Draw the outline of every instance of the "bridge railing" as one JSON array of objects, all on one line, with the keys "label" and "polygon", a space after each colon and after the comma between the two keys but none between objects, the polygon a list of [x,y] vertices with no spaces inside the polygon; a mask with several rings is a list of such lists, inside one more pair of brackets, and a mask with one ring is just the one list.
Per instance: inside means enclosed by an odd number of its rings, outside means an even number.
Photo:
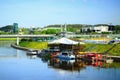
[{"label": "bridge railing", "polygon": [[52,37],[56,35],[0,35],[0,38],[12,38],[21,37],[19,38],[26,37]]}]

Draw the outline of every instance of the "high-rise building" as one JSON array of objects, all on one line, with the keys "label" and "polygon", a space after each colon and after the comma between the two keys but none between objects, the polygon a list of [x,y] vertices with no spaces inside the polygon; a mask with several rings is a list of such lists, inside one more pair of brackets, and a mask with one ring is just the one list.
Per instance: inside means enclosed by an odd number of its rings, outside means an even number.
[{"label": "high-rise building", "polygon": [[13,33],[17,34],[18,32],[18,23],[13,23]]}]

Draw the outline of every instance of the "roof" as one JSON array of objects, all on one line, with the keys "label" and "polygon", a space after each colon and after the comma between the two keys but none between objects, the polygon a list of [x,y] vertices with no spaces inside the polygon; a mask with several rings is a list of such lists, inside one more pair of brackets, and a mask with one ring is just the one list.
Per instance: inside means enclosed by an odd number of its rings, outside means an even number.
[{"label": "roof", "polygon": [[49,43],[52,44],[78,44],[78,42],[74,41],[64,37],[65,38],[61,38],[57,40],[55,40]]}]

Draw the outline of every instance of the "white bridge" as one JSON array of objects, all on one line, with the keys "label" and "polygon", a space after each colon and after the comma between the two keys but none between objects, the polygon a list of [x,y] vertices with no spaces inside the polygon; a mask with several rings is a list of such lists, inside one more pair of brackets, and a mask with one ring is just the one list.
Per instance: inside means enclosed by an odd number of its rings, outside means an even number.
[{"label": "white bridge", "polygon": [[[43,35],[0,35],[0,38],[17,38],[17,45],[19,45],[19,38],[29,38],[34,37],[45,38],[56,37],[56,35],[51,35],[53,34],[47,35],[45,35],[41,34]],[[73,37],[71,38],[78,37],[102,37],[100,36],[108,37],[115,38],[120,36],[120,34],[110,34],[106,35],[98,34],[94,35],[94,34],[89,35],[83,34],[84,35],[79,35],[73,34],[75,35],[67,35],[66,37],[70,38]]]},{"label": "white bridge", "polygon": [[0,35],[0,38],[17,38],[17,45],[19,45],[19,38],[26,38],[37,37],[41,38],[39,37],[44,38],[42,37],[46,38],[51,37],[55,37],[55,35]]}]

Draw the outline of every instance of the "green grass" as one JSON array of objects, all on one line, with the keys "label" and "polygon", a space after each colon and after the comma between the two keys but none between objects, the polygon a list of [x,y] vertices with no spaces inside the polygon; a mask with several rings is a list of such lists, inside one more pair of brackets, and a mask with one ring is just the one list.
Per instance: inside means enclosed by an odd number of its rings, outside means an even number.
[{"label": "green grass", "polygon": [[0,41],[16,41],[16,38],[0,38]]},{"label": "green grass", "polygon": [[110,50],[109,52],[111,55],[120,56],[120,42],[119,44],[115,44],[115,47]]},{"label": "green grass", "polygon": [[35,49],[45,49],[49,47],[47,45],[49,44],[46,42],[30,42],[26,41],[24,42],[20,42],[20,44],[19,45],[23,47]]},{"label": "green grass", "polygon": [[93,46],[96,46],[90,50],[90,51],[102,53],[106,52],[107,50],[111,48],[111,45],[105,44],[98,44],[100,45],[97,44]]},{"label": "green grass", "polygon": [[[110,55],[120,56],[120,43],[119,44],[85,44],[84,46],[86,46],[85,49],[83,51],[89,51],[89,52],[98,52],[98,53],[105,53],[105,54],[110,54]],[[115,45],[115,46],[114,45]],[[114,46],[114,47],[113,46]],[[93,48],[92,48],[93,47]],[[106,53],[105,52],[106,52]]]}]

